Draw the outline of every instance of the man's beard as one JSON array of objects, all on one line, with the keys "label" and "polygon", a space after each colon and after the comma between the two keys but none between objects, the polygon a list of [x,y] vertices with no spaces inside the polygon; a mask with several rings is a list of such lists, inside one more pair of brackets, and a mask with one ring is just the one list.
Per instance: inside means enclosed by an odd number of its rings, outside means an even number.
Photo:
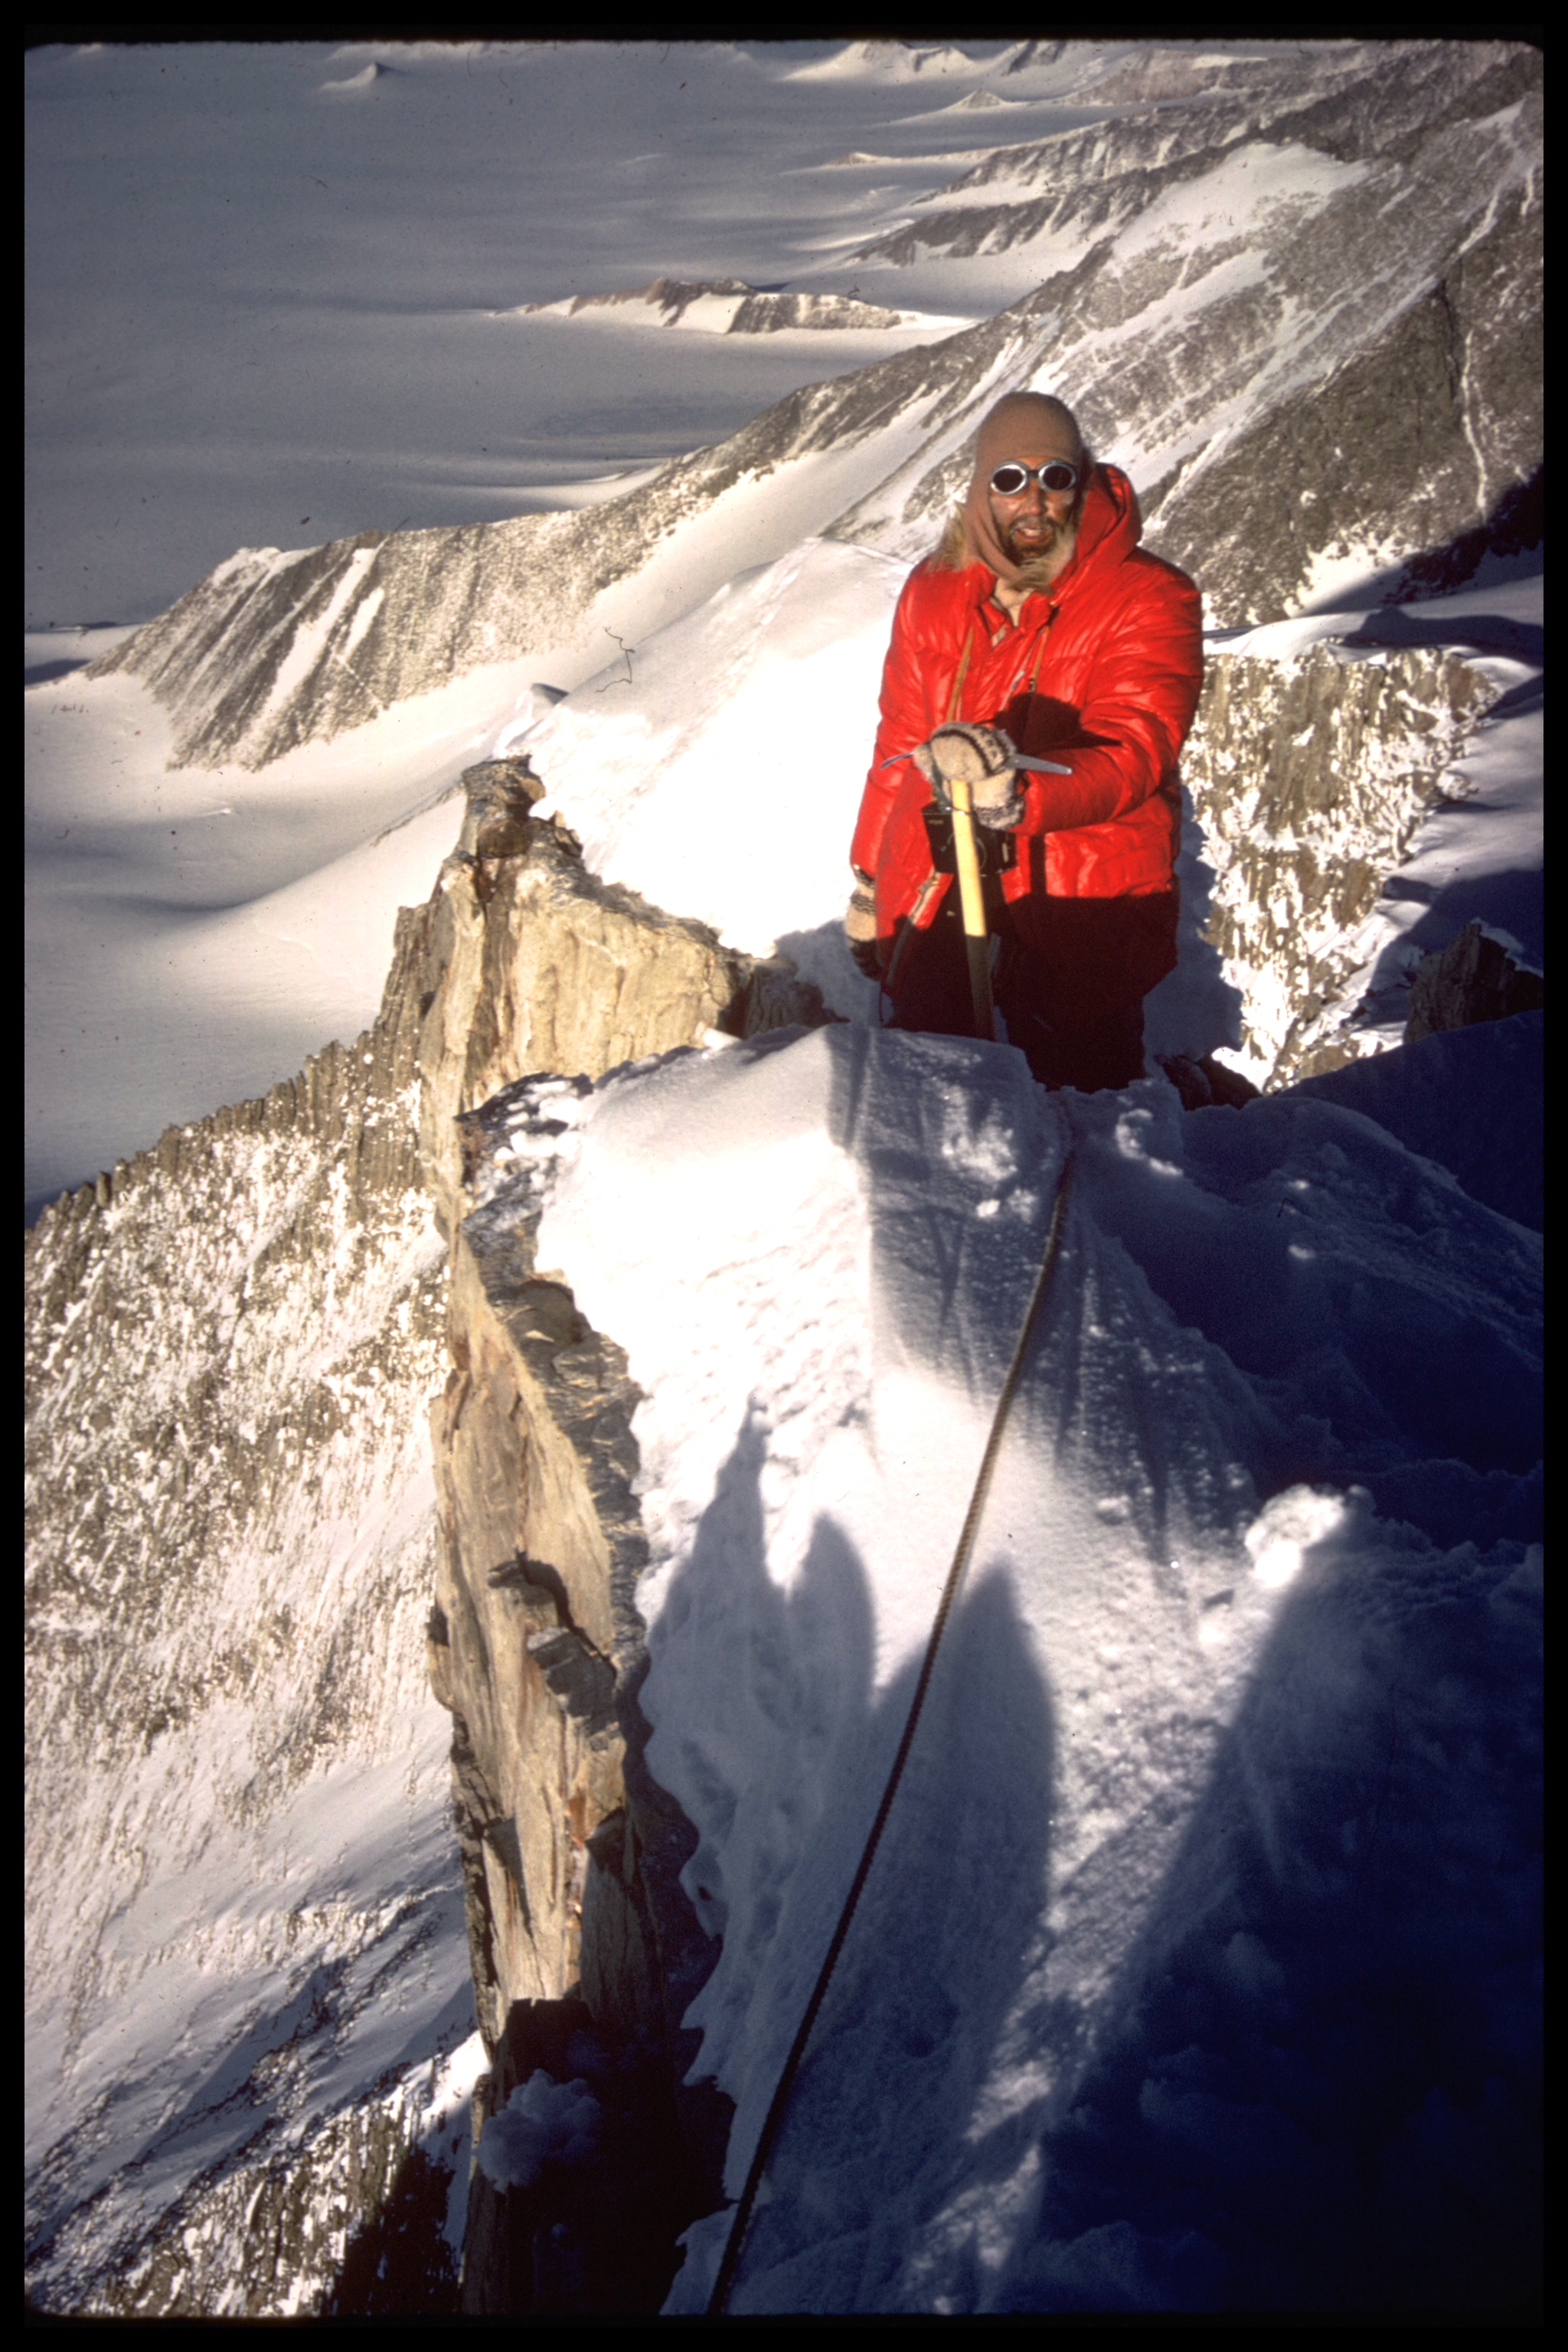
[{"label": "man's beard", "polygon": [[1048,585],[1069,563],[1076,545],[1077,516],[1056,528],[1048,540],[1042,541],[1019,538],[1016,525],[1003,541],[1017,571],[1017,584],[1035,590]]}]

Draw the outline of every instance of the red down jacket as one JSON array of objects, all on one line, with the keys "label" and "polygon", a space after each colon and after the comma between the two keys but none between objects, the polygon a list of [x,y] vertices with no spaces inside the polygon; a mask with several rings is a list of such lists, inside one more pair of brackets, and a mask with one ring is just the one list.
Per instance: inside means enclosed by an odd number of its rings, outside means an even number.
[{"label": "red down jacket", "polygon": [[[853,866],[875,878],[879,938],[884,960],[900,918],[930,925],[953,877],[934,875],[921,814],[931,789],[906,754],[952,716],[1004,726],[1017,749],[1071,765],[1070,776],[1022,774],[1027,808],[1017,830],[1018,862],[1001,883],[1006,898],[1111,898],[1170,891],[1180,830],[1179,752],[1195,710],[1202,677],[1201,598],[1186,574],[1138,547],[1142,523],[1132,486],[1117,467],[1097,466],[1087,490],[1073,560],[1046,591],[1030,593],[1014,624],[992,598],[995,577],[982,562],[953,570],[933,556],[915,568],[900,599],[884,673],[878,738],[850,852]],[[970,650],[958,712],[950,704],[967,639]]]}]

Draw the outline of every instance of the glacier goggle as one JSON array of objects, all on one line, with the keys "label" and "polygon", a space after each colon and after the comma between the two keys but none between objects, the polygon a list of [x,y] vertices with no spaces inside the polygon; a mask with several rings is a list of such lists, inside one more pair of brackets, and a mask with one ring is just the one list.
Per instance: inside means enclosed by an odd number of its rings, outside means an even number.
[{"label": "glacier goggle", "polygon": [[1019,461],[1006,461],[997,467],[990,477],[989,488],[999,496],[1011,497],[1022,494],[1030,480],[1037,480],[1043,491],[1061,493],[1076,488],[1079,479],[1079,468],[1069,462],[1055,460],[1037,467],[1030,467]]}]

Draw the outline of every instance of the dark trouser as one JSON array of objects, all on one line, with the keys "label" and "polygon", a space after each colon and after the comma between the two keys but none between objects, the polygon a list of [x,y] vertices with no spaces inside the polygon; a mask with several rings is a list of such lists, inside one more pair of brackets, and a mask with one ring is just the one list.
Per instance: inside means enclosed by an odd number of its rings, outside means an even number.
[{"label": "dark trouser", "polygon": [[[1125,1087],[1143,1075],[1143,996],[1175,964],[1175,891],[1132,898],[1003,902],[994,885],[987,885],[987,913],[1001,949],[994,971],[994,992],[1011,1042],[1022,1049],[1036,1077],[1049,1087],[1071,1086],[1084,1092]],[[928,931],[900,930],[886,982],[893,1000],[892,1028],[959,1035],[975,1034],[965,943],[956,889],[952,889]]]}]

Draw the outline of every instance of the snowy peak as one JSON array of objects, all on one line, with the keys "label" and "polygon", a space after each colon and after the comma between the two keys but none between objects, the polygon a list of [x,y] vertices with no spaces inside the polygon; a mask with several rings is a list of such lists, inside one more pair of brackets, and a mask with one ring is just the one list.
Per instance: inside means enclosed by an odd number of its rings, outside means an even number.
[{"label": "snowy peak", "polygon": [[[1540,58],[1503,45],[1416,44],[1392,83],[1373,49],[1328,55],[1306,89],[1282,74],[1271,96],[1164,105],[995,154],[940,196],[905,230],[858,249],[861,262],[986,255],[1023,245],[1037,251],[1044,283],[1005,316],[1042,331],[1033,365],[1011,379],[1053,391],[1073,404],[1097,453],[1119,461],[1140,488],[1149,541],[1201,580],[1213,620],[1331,603],[1353,580],[1386,595],[1407,588],[1405,563],[1435,586],[1458,578],[1456,541],[1476,530],[1514,543],[1538,525],[1521,511],[1542,450]],[[963,488],[963,458],[957,448],[920,480],[908,469],[837,528],[892,550],[915,551],[914,519],[929,530]]]},{"label": "snowy peak", "polygon": [[856,40],[827,59],[795,68],[786,79],[802,82],[828,82],[856,79],[871,79],[894,84],[964,75],[978,76],[989,69],[952,45],[921,45],[896,39],[872,39]]}]

